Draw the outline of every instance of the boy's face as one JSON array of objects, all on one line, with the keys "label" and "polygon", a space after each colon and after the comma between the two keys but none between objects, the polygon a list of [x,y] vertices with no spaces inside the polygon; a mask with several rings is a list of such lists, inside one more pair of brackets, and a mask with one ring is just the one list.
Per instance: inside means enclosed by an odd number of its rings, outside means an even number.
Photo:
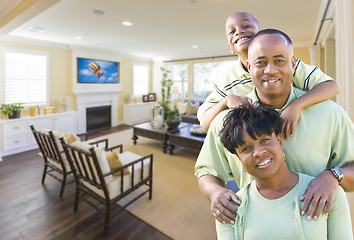
[{"label": "boy's face", "polygon": [[253,16],[247,13],[237,12],[228,17],[226,24],[226,35],[228,42],[229,47],[232,53],[236,53],[238,54],[243,53],[247,54],[248,48],[248,42],[252,36],[256,34],[259,30],[259,25]]},{"label": "boy's face", "polygon": [[280,136],[276,136],[274,132],[272,135],[263,135],[257,138],[256,140],[249,136],[244,127],[242,133],[243,139],[246,143],[236,148],[236,152],[245,170],[250,174],[256,178],[260,179],[264,179],[275,175],[284,163],[285,165],[283,154],[283,147],[282,142]]}]

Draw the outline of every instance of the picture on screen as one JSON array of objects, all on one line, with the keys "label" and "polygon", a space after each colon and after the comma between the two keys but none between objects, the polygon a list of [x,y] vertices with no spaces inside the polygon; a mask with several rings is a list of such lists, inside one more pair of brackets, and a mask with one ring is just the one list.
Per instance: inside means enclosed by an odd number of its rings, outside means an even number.
[{"label": "picture on screen", "polygon": [[78,83],[119,83],[119,63],[117,62],[102,60],[83,58],[77,58],[78,74]]}]

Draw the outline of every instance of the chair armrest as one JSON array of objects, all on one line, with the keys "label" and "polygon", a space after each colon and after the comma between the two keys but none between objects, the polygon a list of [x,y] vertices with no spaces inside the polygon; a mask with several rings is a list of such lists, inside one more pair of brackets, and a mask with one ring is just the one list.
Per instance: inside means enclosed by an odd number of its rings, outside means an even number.
[{"label": "chair armrest", "polygon": [[107,151],[111,151],[111,152],[115,149],[119,148],[120,149],[119,153],[122,153],[123,151],[123,146],[124,145],[120,144],[118,145],[104,149]]},{"label": "chair armrest", "polygon": [[105,144],[105,149],[109,148],[108,147],[108,139],[103,139],[95,141],[91,142],[87,142],[91,145],[95,145],[97,147],[100,145],[98,144],[104,142]]},{"label": "chair armrest", "polygon": [[79,137],[82,141],[87,141],[88,139],[88,134],[86,131],[85,133],[78,134],[75,136]]}]

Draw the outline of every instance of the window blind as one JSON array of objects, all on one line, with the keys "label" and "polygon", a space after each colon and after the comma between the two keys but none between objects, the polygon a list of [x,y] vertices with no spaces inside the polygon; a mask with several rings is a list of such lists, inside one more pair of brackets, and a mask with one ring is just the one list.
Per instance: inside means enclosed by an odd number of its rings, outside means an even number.
[{"label": "window blind", "polygon": [[9,103],[19,102],[27,104],[45,104],[47,100],[47,83],[48,75],[47,71],[48,67],[48,58],[47,54],[43,54],[9,51],[4,52],[4,102],[8,104]]}]

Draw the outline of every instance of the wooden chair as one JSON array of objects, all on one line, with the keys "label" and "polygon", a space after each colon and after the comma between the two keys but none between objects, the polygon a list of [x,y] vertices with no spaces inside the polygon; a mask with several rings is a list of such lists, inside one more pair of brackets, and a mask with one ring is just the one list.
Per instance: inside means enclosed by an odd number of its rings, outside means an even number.
[{"label": "wooden chair", "polygon": [[[76,190],[74,206],[75,213],[78,208],[79,200],[82,199],[105,216],[104,229],[104,235],[108,232],[111,215],[115,215],[146,193],[149,193],[149,199],[152,199],[152,185],[153,163],[153,153],[142,157],[138,155],[128,152],[123,152],[123,145],[114,146],[108,149],[110,151],[115,151],[119,150],[118,156],[123,165],[112,171],[110,169],[105,173],[102,163],[102,152],[99,152],[100,149],[92,147],[87,148],[72,144],[66,144],[61,137],[61,143],[64,149],[65,153],[74,175],[76,182]],[[138,196],[132,196],[135,197],[123,205],[116,203],[140,188],[141,191],[137,192]],[[116,205],[120,208],[113,214],[111,212],[112,205]],[[141,189],[145,184],[147,188]],[[124,174],[128,169],[128,175]],[[105,207],[102,209],[102,204]]]},{"label": "wooden chair", "polygon": [[[53,131],[49,130],[36,130],[32,124],[30,127],[33,133],[35,139],[41,152],[40,153],[44,160],[44,167],[42,177],[42,184],[44,184],[45,180],[47,174],[62,183],[60,193],[60,197],[62,197],[64,191],[65,185],[72,183],[75,181],[73,177],[71,169],[69,164],[67,160],[62,147],[60,143],[59,136],[54,135]],[[102,142],[108,147],[108,139],[102,139],[104,140],[96,141],[89,144],[97,145]],[[87,134],[86,133],[78,135],[81,139],[87,140]],[[68,181],[67,180],[69,176],[72,176],[72,180]]]}]

